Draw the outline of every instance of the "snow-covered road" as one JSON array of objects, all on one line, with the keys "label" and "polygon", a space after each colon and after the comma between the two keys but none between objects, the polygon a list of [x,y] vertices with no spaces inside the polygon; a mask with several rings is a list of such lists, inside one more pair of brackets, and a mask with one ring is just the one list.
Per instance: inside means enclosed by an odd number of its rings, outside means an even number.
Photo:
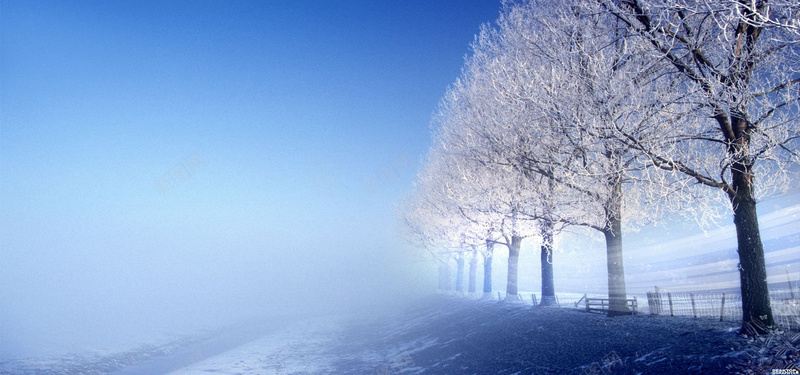
[{"label": "snow-covered road", "polygon": [[239,375],[304,374],[328,373],[335,358],[331,356],[331,347],[342,326],[338,318],[311,318],[290,323],[273,332],[253,341],[216,355],[206,357],[201,350],[188,353],[185,358],[175,358],[167,372],[171,375],[193,375],[198,374]]}]

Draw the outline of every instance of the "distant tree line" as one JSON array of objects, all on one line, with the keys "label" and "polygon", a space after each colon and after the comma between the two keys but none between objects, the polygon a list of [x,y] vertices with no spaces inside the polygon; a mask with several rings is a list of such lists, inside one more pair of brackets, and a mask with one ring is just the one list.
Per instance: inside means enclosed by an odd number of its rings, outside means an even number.
[{"label": "distant tree line", "polygon": [[798,170],[800,119],[800,5],[797,1],[729,0],[527,0],[504,2],[497,21],[481,27],[459,77],[448,89],[433,120],[433,145],[426,156],[412,194],[404,199],[400,215],[406,237],[445,264],[451,259],[469,259],[471,292],[478,257],[484,258],[484,293],[491,293],[491,257],[498,244],[508,249],[507,300],[517,300],[518,257],[522,240],[533,237],[541,242],[542,305],[554,304],[553,238],[569,225],[594,229],[605,237],[610,314],[627,314],[622,231],[646,225],[668,214],[680,214],[703,225],[731,213],[737,233],[744,330],[766,334],[774,328],[763,250],[756,212],[757,199],[786,191]]}]

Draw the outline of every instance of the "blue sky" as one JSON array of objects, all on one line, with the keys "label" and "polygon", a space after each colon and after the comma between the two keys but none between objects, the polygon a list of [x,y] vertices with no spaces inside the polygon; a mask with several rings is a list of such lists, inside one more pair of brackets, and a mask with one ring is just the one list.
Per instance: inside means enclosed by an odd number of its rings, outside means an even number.
[{"label": "blue sky", "polygon": [[[150,315],[136,313],[136,306],[160,306],[165,318],[189,317],[200,305],[221,316],[231,313],[217,305],[232,305],[276,292],[273,286],[310,295],[355,287],[356,279],[404,274],[382,267],[399,262],[402,244],[395,236],[393,204],[411,186],[420,158],[430,142],[429,120],[447,86],[458,76],[466,52],[481,23],[495,20],[500,8],[499,0],[478,1],[235,1],[146,1],[0,2],[0,246],[3,254],[0,269],[4,349],[55,328],[78,331],[91,324],[119,328]],[[159,190],[157,180],[187,164],[187,158],[203,159],[179,185]],[[397,174],[378,177],[394,164]],[[264,306],[252,303],[240,310],[258,310]],[[339,274],[356,275],[353,280],[338,280]],[[307,290],[321,284],[329,289]]]}]

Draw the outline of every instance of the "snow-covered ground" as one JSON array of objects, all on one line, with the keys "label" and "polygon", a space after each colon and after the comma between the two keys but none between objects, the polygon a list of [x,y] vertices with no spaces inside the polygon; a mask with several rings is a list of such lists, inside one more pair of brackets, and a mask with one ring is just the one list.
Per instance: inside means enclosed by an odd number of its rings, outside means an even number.
[{"label": "snow-covered ground", "polygon": [[[195,342],[168,350],[151,350],[152,357],[110,373],[119,374],[219,375],[320,374],[649,374],[653,373],[710,374],[769,374],[772,369],[800,368],[800,332],[785,332],[756,339],[743,337],[737,333],[739,324],[715,320],[643,315],[610,318],[572,308],[535,308],[529,305],[480,301],[441,295],[424,299],[407,308],[378,316],[348,317],[318,317],[283,322],[254,339],[242,341],[242,335],[234,335],[241,343],[228,339],[215,349],[206,341]],[[112,355],[99,359],[77,361],[83,363],[95,363],[94,367],[65,367],[60,363],[42,364],[38,369],[4,368],[4,374],[106,374],[97,363],[110,363],[116,357]]]},{"label": "snow-covered ground", "polygon": [[[307,374],[330,373],[335,358],[332,354],[331,348],[335,346],[337,336],[341,334],[342,324],[341,318],[332,318],[311,318],[293,322],[276,331],[256,340],[220,354],[202,360],[191,365],[179,361],[169,375],[180,375],[197,374],[234,375],[257,374],[263,375],[280,374]],[[203,355],[199,353],[194,353],[185,360],[191,363]]]},{"label": "snow-covered ground", "polygon": [[0,362],[0,374],[5,375],[35,374],[40,375],[58,375],[81,374],[87,375],[100,374],[108,374],[131,365],[177,352],[182,348],[196,344],[219,334],[215,330],[192,335],[184,334],[162,334],[150,335],[144,342],[140,339],[92,349],[83,349],[79,351],[52,356],[31,356],[8,359]]},{"label": "snow-covered ground", "polygon": [[714,320],[642,315],[609,318],[603,315],[583,312],[577,309],[535,308],[526,305],[476,301],[446,297],[424,301],[418,307],[381,320],[355,325],[345,331],[339,351],[347,354],[349,359],[341,360],[333,373],[342,374],[393,373],[416,374],[652,374],[660,373],[735,374],[769,374],[773,368],[800,368],[800,332],[788,332],[752,339],[739,336],[737,323]]},{"label": "snow-covered ground", "polygon": [[80,374],[85,375],[106,374],[121,375],[144,374],[162,374],[225,351],[263,336],[267,333],[276,330],[287,318],[268,320],[253,320],[234,325],[214,328],[205,328],[190,332],[154,333],[142,334],[135,338],[121,340],[92,348],[88,348],[52,355],[13,357],[0,361],[0,375],[67,375]]}]

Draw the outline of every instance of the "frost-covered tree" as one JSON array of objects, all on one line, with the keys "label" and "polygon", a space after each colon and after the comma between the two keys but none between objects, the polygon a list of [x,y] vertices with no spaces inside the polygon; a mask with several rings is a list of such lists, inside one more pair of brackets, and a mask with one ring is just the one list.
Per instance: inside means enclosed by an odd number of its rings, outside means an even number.
[{"label": "frost-covered tree", "polygon": [[495,241],[491,239],[487,239],[485,249],[482,253],[484,267],[483,268],[483,299],[489,299],[493,298],[492,294],[493,290],[492,281],[492,273],[493,253]]},{"label": "frost-covered tree", "polygon": [[460,252],[457,246],[453,248],[460,224],[451,220],[435,201],[431,201],[417,189],[414,194],[406,196],[399,206],[398,215],[401,234],[411,245],[425,250],[429,256],[436,260],[438,264],[439,280],[439,290],[450,291],[454,286],[451,280],[451,262],[458,257]]},{"label": "frost-covered tree", "polygon": [[[538,235],[536,221],[542,218],[540,214],[544,196],[540,187],[509,164],[498,162],[496,155],[501,151],[490,148],[494,145],[485,140],[477,133],[470,132],[476,121],[483,121],[481,111],[486,108],[485,101],[492,98],[481,95],[486,91],[480,91],[480,83],[476,81],[465,70],[465,75],[449,88],[441,104],[436,123],[435,146],[454,163],[450,168],[451,173],[455,170],[458,189],[451,189],[452,196],[463,205],[461,211],[468,220],[481,227],[486,234],[487,250],[485,265],[490,265],[493,245],[499,243],[505,245],[509,252],[507,279],[507,301],[520,301],[517,285],[519,252],[524,238]],[[487,272],[484,280],[491,280],[491,275]]]},{"label": "frost-covered tree", "polygon": [[[552,240],[552,225],[560,223],[583,225],[598,230],[606,239],[609,296],[612,313],[627,313],[622,247],[622,221],[634,226],[658,216],[658,211],[641,209],[649,195],[643,193],[653,185],[647,179],[640,153],[612,135],[620,127],[636,132],[647,129],[657,110],[647,105],[660,95],[654,88],[652,67],[645,65],[639,49],[626,43],[614,26],[615,18],[579,6],[582,2],[523,1],[506,5],[495,27],[485,27],[476,40],[474,54],[467,62],[464,76],[454,87],[460,87],[460,96],[452,100],[461,143],[473,154],[483,156],[484,163],[510,167],[534,183],[539,201],[527,215],[539,219],[544,241],[542,257],[543,265],[550,263],[547,248]],[[543,279],[548,274],[543,266]]]},{"label": "frost-covered tree", "polygon": [[[474,200],[479,196],[463,176],[464,164],[440,148],[434,147],[428,155],[424,167],[419,174],[414,191],[401,205],[400,220],[404,229],[403,235],[416,246],[426,248],[441,263],[447,265],[453,258],[457,264],[456,287],[457,292],[463,292],[463,272],[465,258],[476,259],[476,246],[483,246],[486,241],[496,241],[493,224],[499,216],[476,210],[477,204]],[[490,260],[483,265],[491,271],[491,253],[485,251],[483,256]],[[470,263],[470,279],[475,276],[474,264]],[[470,280],[470,292],[474,292],[474,280]],[[488,282],[491,287],[491,278]]]},{"label": "frost-covered tree", "polygon": [[791,172],[787,165],[798,161],[800,78],[800,2],[776,0],[595,0],[627,29],[626,41],[647,46],[648,64],[658,65],[660,80],[671,81],[669,88],[681,97],[680,106],[663,103],[669,119],[653,125],[645,136],[618,128],[617,138],[646,156],[651,165],[666,172],[662,193],[678,203],[685,197],[682,212],[696,214],[696,196],[690,189],[698,185],[714,188],[722,194],[706,195],[718,198],[718,206],[732,212],[737,233],[743,316],[743,331],[762,333],[770,331],[774,325],[770,303],[764,255],[756,211],[757,198],[787,188]]},{"label": "frost-covered tree", "polygon": [[468,292],[470,296],[474,296],[476,293],[477,273],[478,252],[474,245],[472,247],[472,251],[470,252],[469,263],[469,277]]},{"label": "frost-covered tree", "polygon": [[435,260],[438,266],[438,289],[441,291],[448,291],[451,289],[449,256],[438,250],[435,240],[435,231],[429,220],[430,218],[426,213],[426,207],[414,196],[410,196],[405,199],[400,206],[401,211],[398,212],[398,220],[400,224],[401,236],[405,238],[411,245],[425,250],[429,256]]},{"label": "frost-covered tree", "polygon": [[[473,151],[461,148],[459,144],[452,142],[447,125],[443,124],[438,137],[441,157],[451,160],[450,168],[438,174],[440,178],[456,178],[443,185],[448,186],[450,200],[459,203],[459,213],[477,229],[471,237],[475,240],[489,241],[505,245],[509,252],[506,289],[506,301],[517,302],[521,300],[518,294],[519,255],[523,239],[535,235],[535,226],[526,213],[528,206],[535,201],[534,190],[528,180],[523,178],[511,168],[481,163],[474,155],[464,154]],[[494,248],[488,246],[487,251]]]}]

